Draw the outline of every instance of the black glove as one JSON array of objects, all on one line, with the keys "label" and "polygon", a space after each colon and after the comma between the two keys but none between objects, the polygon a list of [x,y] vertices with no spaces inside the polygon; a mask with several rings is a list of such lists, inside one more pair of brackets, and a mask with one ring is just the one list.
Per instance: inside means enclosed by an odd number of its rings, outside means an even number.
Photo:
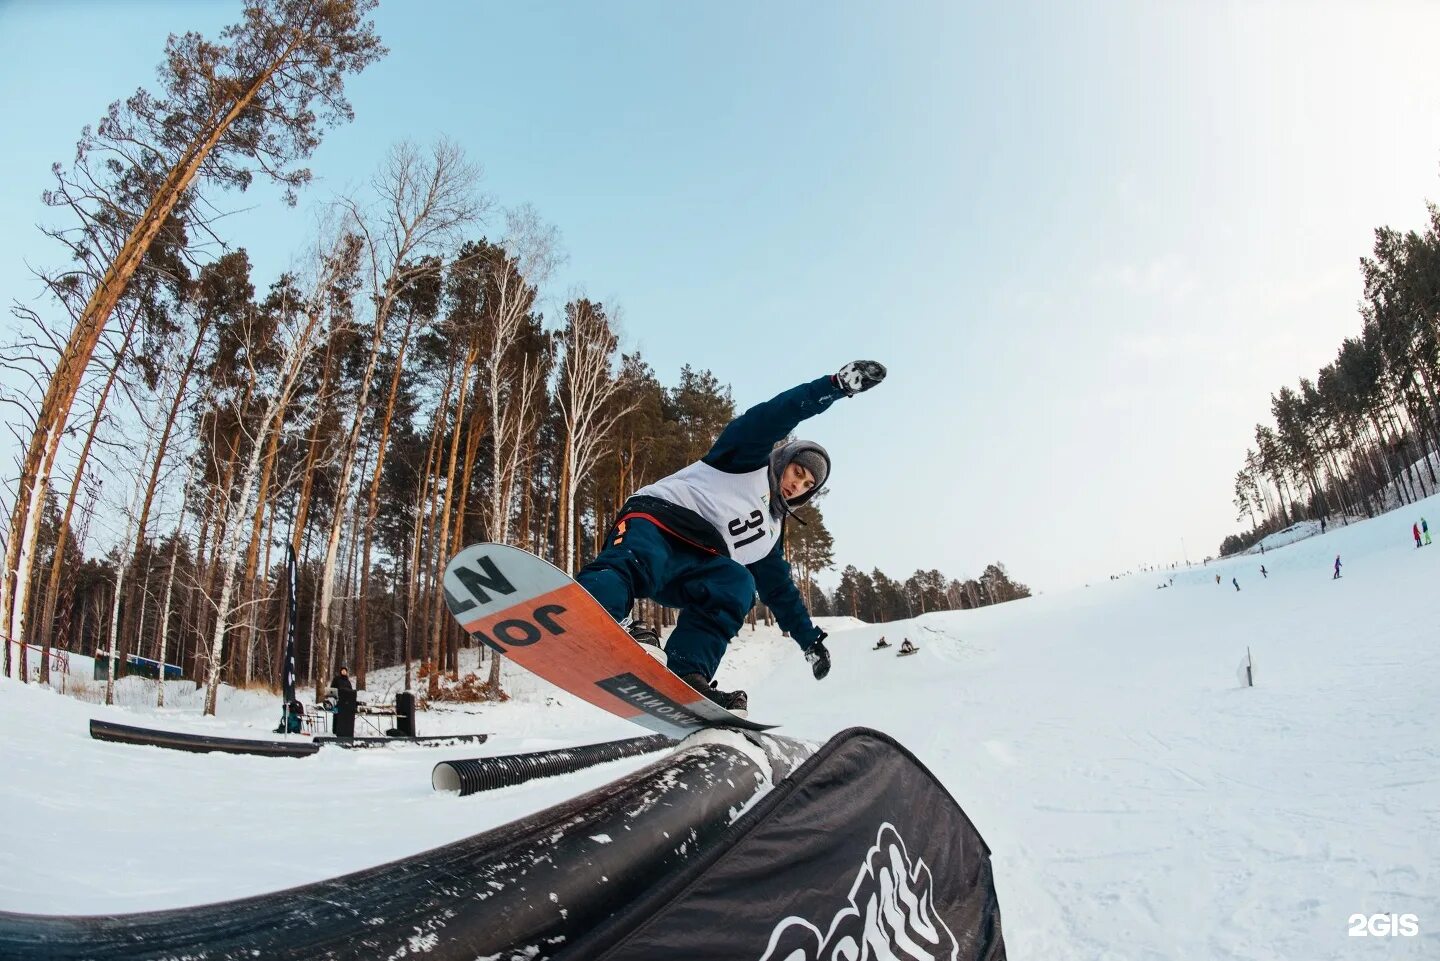
[{"label": "black glove", "polygon": [[821,680],[828,675],[831,665],[830,655],[823,642],[828,635],[822,631],[819,636],[804,652],[805,658],[810,665],[814,676],[816,680]]},{"label": "black glove", "polygon": [[869,360],[857,360],[844,365],[838,373],[833,376],[834,382],[848,397],[869,389],[882,381],[887,373],[886,368],[878,362]]}]

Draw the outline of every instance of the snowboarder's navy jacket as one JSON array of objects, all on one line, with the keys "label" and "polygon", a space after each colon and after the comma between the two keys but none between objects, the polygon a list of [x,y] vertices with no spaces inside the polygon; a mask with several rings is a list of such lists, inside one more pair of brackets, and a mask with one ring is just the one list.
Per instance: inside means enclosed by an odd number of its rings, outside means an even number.
[{"label": "snowboarder's navy jacket", "polygon": [[804,646],[821,633],[811,620],[783,555],[783,530],[785,511],[771,500],[770,461],[771,450],[802,421],[825,411],[836,399],[846,396],[831,375],[792,388],[767,401],[753,406],[728,425],[702,460],[636,492],[626,501],[616,520],[616,529],[630,519],[648,520],[673,538],[712,555],[734,558],[752,573],[760,600],[773,611],[781,627]]}]

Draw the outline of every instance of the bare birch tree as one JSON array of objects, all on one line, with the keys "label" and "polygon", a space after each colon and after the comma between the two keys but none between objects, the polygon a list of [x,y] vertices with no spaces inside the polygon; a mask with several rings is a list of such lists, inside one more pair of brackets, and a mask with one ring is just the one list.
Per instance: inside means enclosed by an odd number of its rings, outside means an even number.
[{"label": "bare birch tree", "polygon": [[[117,549],[115,586],[110,619],[109,641],[107,653],[108,668],[104,698],[104,703],[111,706],[114,702],[113,694],[119,666],[119,648],[120,616],[124,594],[125,581],[133,557],[132,536],[137,516],[139,502],[143,494],[144,486],[137,477],[129,507],[125,510],[126,522],[125,535]],[[145,450],[141,457],[142,464],[147,461],[156,442],[155,433],[147,431]]]},{"label": "bare birch tree", "polygon": [[[67,539],[70,533],[70,523],[89,468],[89,459],[100,432],[109,395],[117,380],[130,343],[138,323],[140,314],[138,310],[134,312],[95,402],[92,417],[72,473],[73,479],[58,530],[57,541],[47,581],[44,612],[41,625],[43,644],[40,680],[41,684],[49,683],[50,647],[55,640],[56,608],[59,599]],[[21,652],[20,678],[28,680],[23,646]]]},{"label": "bare birch tree", "polygon": [[[248,518],[257,489],[261,465],[270,432],[283,428],[283,417],[295,395],[310,356],[323,342],[319,334],[324,321],[348,322],[351,308],[338,302],[344,295],[336,295],[344,278],[353,273],[360,253],[358,239],[348,234],[318,254],[316,275],[302,304],[293,305],[298,309],[284,311],[272,335],[271,349],[277,351],[281,358],[273,387],[250,431],[248,455],[231,488],[223,493],[218,509],[223,520]],[[214,604],[216,614],[209,655],[204,712],[209,716],[215,713],[226,633],[236,613],[232,608],[241,551],[247,542],[243,523],[225,523],[217,553],[219,565],[219,592]],[[255,368],[252,375],[258,380],[265,374]]]},{"label": "bare birch tree", "polygon": [[474,191],[480,172],[466,161],[462,149],[447,141],[439,141],[425,157],[407,142],[393,148],[373,186],[382,203],[374,215],[352,200],[346,201],[347,227],[361,240],[374,313],[364,371],[358,384],[348,434],[341,447],[338,477],[320,583],[319,628],[315,641],[323,652],[316,675],[316,697],[327,686],[333,642],[336,565],[359,439],[369,408],[369,395],[394,307],[407,289],[439,271],[437,255],[454,248],[462,231],[480,218],[486,204]]},{"label": "bare birch tree", "polygon": [[638,402],[633,400],[627,405],[618,401],[623,384],[612,374],[611,364],[618,347],[618,340],[602,305],[583,298],[576,298],[566,305],[566,326],[562,335],[563,359],[557,399],[564,426],[560,484],[561,504],[560,542],[562,568],[573,575],[576,565],[575,527],[576,485],[588,477],[608,450],[617,422],[636,407]]},{"label": "bare birch tree", "polygon": [[514,349],[520,340],[535,303],[537,289],[545,283],[560,260],[558,230],[542,221],[530,206],[522,206],[506,212],[507,229],[502,245],[506,255],[493,265],[489,275],[488,312],[478,387],[491,415],[492,451],[488,507],[482,514],[488,538],[495,542],[508,542],[520,447],[524,446],[533,427],[520,409],[513,409],[508,402],[511,396],[524,397],[517,389],[516,364],[524,365],[524,358],[516,358]]}]

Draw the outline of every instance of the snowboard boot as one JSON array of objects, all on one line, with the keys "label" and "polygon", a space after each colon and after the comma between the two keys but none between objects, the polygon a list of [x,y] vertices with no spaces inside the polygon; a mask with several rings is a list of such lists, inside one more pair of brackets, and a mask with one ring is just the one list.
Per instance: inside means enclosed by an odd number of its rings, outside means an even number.
[{"label": "snowboard boot", "polygon": [[625,625],[628,633],[640,644],[656,648],[661,647],[659,634],[655,629],[643,621],[639,620],[631,620]]},{"label": "snowboard boot", "polygon": [[627,619],[623,624],[630,636],[637,641],[645,651],[662,664],[666,663],[667,658],[661,646],[658,631],[646,623],[640,620]]},{"label": "snowboard boot", "polygon": [[748,697],[745,691],[724,692],[717,689],[714,682],[707,679],[699,673],[692,673],[681,676],[681,679],[716,704],[741,717],[748,716]]}]

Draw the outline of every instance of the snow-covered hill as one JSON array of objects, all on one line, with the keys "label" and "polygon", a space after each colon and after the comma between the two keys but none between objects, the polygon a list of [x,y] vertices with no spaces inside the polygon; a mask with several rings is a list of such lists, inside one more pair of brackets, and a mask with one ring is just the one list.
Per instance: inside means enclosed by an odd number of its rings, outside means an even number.
[{"label": "snow-covered hill", "polygon": [[[1144,574],[974,612],[932,614],[906,622],[867,626],[842,618],[828,624],[836,667],[825,683],[814,682],[793,643],[772,631],[744,632],[727,657],[720,683],[748,689],[755,719],[783,723],[782,733],[819,740],[855,724],[895,735],[940,776],[991,845],[1008,947],[1016,959],[1307,959],[1440,957],[1440,641],[1434,606],[1440,578],[1440,548],[1415,550],[1408,530],[1421,513],[1440,523],[1440,497],[1282,547],[1175,572]],[[512,702],[421,715],[422,733],[483,730],[497,735],[483,747],[330,752],[299,759],[200,756],[91,741],[85,727],[90,717],[257,737],[275,726],[275,698],[233,691],[212,720],[179,687],[162,717],[150,715],[143,681],[112,710],[7,681],[0,682],[0,802],[16,825],[0,848],[0,909],[49,912],[131,911],[226,899],[327,877],[467,836],[560,800],[646,763],[644,757],[464,800],[432,792],[428,771],[441,758],[536,749],[644,733],[532,678],[515,676]],[[1352,914],[1417,914],[1418,936],[1349,937]],[[921,645],[914,658],[870,649],[880,635]],[[1236,671],[1252,651],[1258,686],[1246,690]],[[376,672],[377,690],[398,686],[398,673]],[[1330,578],[1337,552],[1344,577]]]}]

